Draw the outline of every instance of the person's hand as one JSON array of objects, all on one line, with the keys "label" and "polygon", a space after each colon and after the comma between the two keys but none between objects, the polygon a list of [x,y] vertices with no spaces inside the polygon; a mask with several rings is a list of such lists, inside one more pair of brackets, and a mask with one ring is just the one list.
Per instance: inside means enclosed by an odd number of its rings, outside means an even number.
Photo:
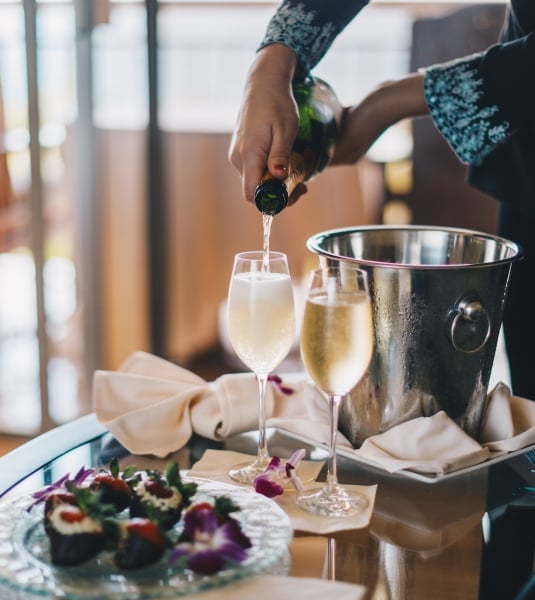
[{"label": "person's hand", "polygon": [[255,189],[267,167],[272,176],[282,179],[286,178],[291,148],[297,132],[299,119],[297,107],[292,92],[292,82],[297,62],[295,53],[286,46],[275,44],[260,49],[248,73],[241,106],[229,151],[229,160],[241,175],[244,199],[253,203]]},{"label": "person's hand", "polygon": [[[242,102],[229,151],[229,160],[241,174],[243,195],[247,201],[253,202],[255,190],[266,168],[275,178],[286,179],[291,149],[298,129],[299,114],[292,92],[292,81],[297,63],[295,53],[285,45],[273,44],[260,50],[248,73]],[[423,74],[415,73],[398,80],[385,83],[377,87],[358,104],[344,109],[340,131],[330,165],[341,165],[354,164],[363,157],[375,140],[390,126],[405,118],[428,115],[423,86]],[[299,197],[307,191],[306,184],[300,184],[292,193],[290,204],[295,203]]]},{"label": "person's hand", "polygon": [[428,112],[423,89],[423,74],[412,74],[399,80],[389,82],[382,84],[365,97],[359,104],[344,109],[340,131],[330,165],[354,164],[364,156],[374,142],[386,129],[404,118],[422,116]]}]

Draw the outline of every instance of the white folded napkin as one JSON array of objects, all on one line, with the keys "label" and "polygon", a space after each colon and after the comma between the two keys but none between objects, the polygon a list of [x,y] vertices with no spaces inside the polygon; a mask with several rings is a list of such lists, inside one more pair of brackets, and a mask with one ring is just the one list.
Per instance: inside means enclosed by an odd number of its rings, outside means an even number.
[{"label": "white folded napkin", "polygon": [[400,424],[381,434],[368,438],[359,449],[351,450],[354,454],[366,461],[377,465],[392,473],[405,469],[409,469],[419,473],[440,475],[480,463],[486,460],[535,444],[535,402],[524,398],[512,396],[509,387],[499,382],[487,396],[486,405],[481,428],[480,440],[478,442],[467,434],[443,411],[428,417],[419,417]]},{"label": "white folded napkin", "polygon": [[409,469],[422,473],[433,474],[442,474],[479,463],[490,457],[490,451],[465,433],[443,410],[429,417],[419,417],[398,425],[385,432],[366,439],[360,448],[353,451],[359,457],[382,466],[391,472]]},{"label": "white folded napkin", "polygon": [[[94,408],[98,419],[132,454],[152,454],[163,457],[183,447],[194,432],[212,439],[219,440],[237,433],[256,429],[258,425],[258,391],[255,376],[249,373],[224,375],[211,383],[184,369],[151,354],[137,352],[128,359],[118,372],[97,371],[94,380]],[[339,434],[339,445],[350,452],[391,472],[408,469],[426,473],[441,474],[482,462],[492,456],[523,448],[535,442],[535,401],[512,396],[507,386],[499,384],[489,393],[480,443],[466,434],[443,411],[429,417],[418,417],[367,440],[360,449],[354,451],[346,438]],[[325,444],[330,437],[327,402],[304,377],[291,385],[295,393],[287,395],[276,385],[269,385],[266,401],[267,425],[280,428]]]},{"label": "white folded napkin", "polygon": [[535,402],[521,397],[512,396],[510,389],[502,383],[498,383],[488,397],[486,409],[483,420],[480,442],[494,454],[514,451],[527,446],[535,442]]},{"label": "white folded napkin", "polygon": [[[159,357],[143,352],[136,352],[116,372],[95,371],[93,386],[93,404],[98,419],[132,454],[152,454],[163,457],[185,446],[192,434],[196,433],[214,440],[221,440],[234,434],[258,429],[258,384],[253,373],[226,374],[209,383],[193,373]],[[292,422],[296,419],[298,431],[301,424],[302,433],[315,434],[309,427],[308,414],[303,402],[308,400],[311,404],[311,415],[317,411],[318,394],[303,381],[294,388],[292,395],[286,395],[274,385],[268,385],[265,404],[267,417]],[[328,433],[328,421],[320,413],[318,427]]]}]

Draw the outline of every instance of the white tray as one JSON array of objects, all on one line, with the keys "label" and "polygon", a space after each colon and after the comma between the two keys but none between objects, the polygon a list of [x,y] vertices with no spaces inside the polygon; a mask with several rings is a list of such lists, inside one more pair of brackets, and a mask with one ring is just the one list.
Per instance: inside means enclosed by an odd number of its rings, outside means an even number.
[{"label": "white tray", "polygon": [[[371,469],[378,471],[383,475],[389,475],[393,477],[402,477],[430,484],[433,484],[488,468],[495,464],[529,452],[535,450],[535,444],[531,444],[521,449],[503,454],[486,460],[480,463],[443,474],[425,474],[405,469],[391,473],[379,464],[366,460],[344,447],[337,447],[337,453],[338,455]],[[319,446],[327,448],[324,444],[300,434],[297,434],[289,430],[278,427],[279,430],[289,437],[303,442],[307,444]]]}]

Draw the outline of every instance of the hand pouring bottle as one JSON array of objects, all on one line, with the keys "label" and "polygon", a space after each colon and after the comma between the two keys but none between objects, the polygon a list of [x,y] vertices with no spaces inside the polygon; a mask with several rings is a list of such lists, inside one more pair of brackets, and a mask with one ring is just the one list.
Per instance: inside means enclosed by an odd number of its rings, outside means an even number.
[{"label": "hand pouring bottle", "polygon": [[266,170],[255,192],[255,202],[258,209],[264,214],[275,215],[285,208],[293,191],[298,184],[309,180],[323,169],[331,159],[339,129],[343,108],[331,87],[325,81],[309,75],[305,80],[293,83],[293,92],[299,113],[299,127],[291,152],[287,178],[283,180],[275,178]]}]

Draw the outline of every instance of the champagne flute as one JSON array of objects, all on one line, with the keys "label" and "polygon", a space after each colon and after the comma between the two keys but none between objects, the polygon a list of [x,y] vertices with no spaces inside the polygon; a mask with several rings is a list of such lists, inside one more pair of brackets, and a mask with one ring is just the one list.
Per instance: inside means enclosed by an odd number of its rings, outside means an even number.
[{"label": "champagne flute", "polygon": [[296,332],[293,290],[286,255],[279,252],[252,251],[236,254],[227,303],[228,332],[231,343],[236,353],[243,363],[255,373],[259,388],[259,438],[257,456],[252,463],[239,464],[230,470],[229,476],[238,482],[251,484],[257,476],[264,472],[270,460],[266,438],[265,398],[268,375],[287,355],[292,345]]},{"label": "champagne flute", "polygon": [[372,312],[366,271],[352,266],[339,265],[341,267],[326,267],[312,272],[305,305],[301,335],[301,354],[306,370],[317,387],[328,396],[330,412],[330,452],[326,485],[306,492],[297,497],[297,503],[301,508],[317,514],[340,517],[358,513],[367,506],[367,499],[363,495],[351,493],[339,484],[337,477],[336,444],[339,406],[343,399],[360,380],[368,369],[372,356],[374,341]]}]

